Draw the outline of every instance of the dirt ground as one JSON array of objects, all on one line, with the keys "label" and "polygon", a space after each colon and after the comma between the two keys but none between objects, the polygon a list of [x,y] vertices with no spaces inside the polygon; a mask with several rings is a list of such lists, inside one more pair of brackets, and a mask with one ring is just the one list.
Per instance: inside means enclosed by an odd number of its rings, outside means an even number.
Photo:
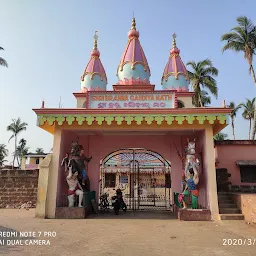
[{"label": "dirt ground", "polygon": [[[243,221],[193,222],[187,222],[179,221],[171,217],[169,213],[137,213],[135,214],[127,212],[115,217],[112,213],[102,216],[93,216],[88,219],[70,220],[38,219],[34,218],[34,209],[27,210],[23,209],[0,209],[0,231],[35,231],[37,237],[25,238],[0,238],[1,241],[5,240],[5,245],[0,246],[0,255],[20,256],[25,255],[39,256],[43,255],[52,256],[119,256],[177,256],[175,255],[190,256],[256,256],[256,224],[249,225]],[[49,240],[50,245],[18,245],[14,246],[6,245],[7,240],[21,240],[23,244],[27,241],[33,241],[38,239],[45,240]],[[43,234],[38,238],[39,232],[56,232],[56,237],[48,237]],[[255,245],[237,245],[237,243],[250,243],[250,238]],[[223,245],[226,239],[231,239],[226,241],[227,245]]]}]

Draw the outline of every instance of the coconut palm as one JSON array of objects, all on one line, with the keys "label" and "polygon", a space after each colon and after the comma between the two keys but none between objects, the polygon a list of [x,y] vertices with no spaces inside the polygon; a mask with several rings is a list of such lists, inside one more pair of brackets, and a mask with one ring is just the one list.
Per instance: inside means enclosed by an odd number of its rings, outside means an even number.
[{"label": "coconut palm", "polygon": [[249,120],[249,139],[250,141],[251,129],[251,123],[253,119],[255,110],[255,104],[256,98],[255,96],[252,100],[246,99],[246,102],[244,103],[239,104],[240,107],[243,107],[243,111],[242,116],[247,120]]},{"label": "coconut palm", "polygon": [[15,140],[15,146],[13,162],[13,166],[14,166],[15,160],[17,156],[17,137],[19,133],[26,130],[28,124],[24,122],[22,122],[20,118],[16,119],[12,119],[12,123],[11,124],[7,126],[7,131],[10,131],[14,134],[10,137],[9,142],[13,137]]},{"label": "coconut palm", "polygon": [[216,81],[213,77],[217,76],[218,74],[218,69],[214,67],[213,67],[212,63],[210,59],[206,59],[196,63],[195,61],[191,61],[187,63],[187,66],[190,66],[192,69],[192,71],[188,71],[188,75],[192,84],[193,89],[195,93],[194,97],[193,98],[194,105],[197,107],[203,107],[206,102],[203,102],[203,95],[206,96],[205,93],[204,88],[207,88],[217,99],[218,91]]},{"label": "coconut palm", "polygon": [[214,140],[216,141],[220,141],[224,140],[228,138],[228,135],[224,133],[220,133],[222,132],[218,133],[214,136]]},{"label": "coconut palm", "polygon": [[232,113],[231,111],[230,115],[232,128],[233,138],[235,141],[235,118],[238,111],[241,107],[242,106],[236,106],[234,102],[231,101],[229,105],[227,107],[231,108],[232,109]]},{"label": "coconut palm", "polygon": [[[0,66],[8,67],[8,64],[6,60],[0,57]],[[4,48],[0,47],[0,50],[4,50]]]},{"label": "coconut palm", "polygon": [[[235,27],[231,29],[231,32],[225,34],[221,37],[221,41],[225,41],[227,42],[225,46],[223,47],[222,52],[226,51],[227,50],[233,50],[237,52],[242,52],[244,53],[244,57],[247,61],[249,65],[249,72],[252,76],[254,82],[256,87],[256,78],[253,66],[253,57],[256,53],[256,27],[253,23],[248,17],[244,16],[241,16],[237,18],[238,26]],[[254,139],[256,132],[256,106],[255,104],[254,118],[254,122],[252,135],[252,139]]]},{"label": "coconut palm", "polygon": [[36,154],[41,155],[39,154],[44,154],[44,150],[41,148],[37,148],[36,150]]},{"label": "coconut palm", "polygon": [[[200,98],[202,102],[202,106],[205,106],[211,104],[211,98],[212,97],[208,96],[208,92],[205,91],[205,90],[201,90],[203,91],[200,91],[200,97],[197,98]],[[196,106],[197,106],[197,103],[195,97],[193,97],[192,100],[193,105]]]},{"label": "coconut palm", "polygon": [[8,155],[8,149],[7,149],[5,144],[0,144],[0,166],[2,166],[4,162],[8,161],[4,159],[6,158],[5,157],[9,156]]},{"label": "coconut palm", "polygon": [[208,93],[209,92],[207,92],[204,90],[201,91],[201,96],[200,97],[202,101],[202,105],[205,106],[211,104],[211,98]]},{"label": "coconut palm", "polygon": [[26,140],[22,138],[19,142],[19,145],[17,146],[16,153],[18,157],[18,162],[19,166],[21,165],[21,161],[22,157],[28,154],[28,152],[29,148],[27,147],[26,146],[27,141]]}]

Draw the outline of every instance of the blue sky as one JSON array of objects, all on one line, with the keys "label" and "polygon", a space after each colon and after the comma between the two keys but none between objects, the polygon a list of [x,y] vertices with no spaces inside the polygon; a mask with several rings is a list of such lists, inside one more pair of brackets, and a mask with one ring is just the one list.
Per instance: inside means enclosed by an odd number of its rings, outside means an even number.
[{"label": "blue sky", "polygon": [[[99,41],[98,46],[101,53],[101,59],[106,71],[108,79],[108,89],[112,89],[112,84],[116,83],[116,70],[127,41],[127,33],[130,28],[132,15],[134,11],[142,45],[151,69],[151,83],[156,85],[157,90],[162,88],[160,83],[163,70],[168,58],[172,42],[172,33],[177,33],[177,46],[182,50],[180,54],[184,63],[193,60],[198,61],[209,57],[220,71],[217,79],[219,90],[218,100],[212,99],[212,106],[220,106],[224,98],[227,103],[231,100],[239,103],[256,95],[256,88],[251,77],[248,72],[248,65],[244,59],[242,53],[235,53],[228,51],[222,54],[221,49],[223,45],[220,41],[221,35],[227,32],[236,25],[236,18],[241,15],[247,15],[256,25],[256,0],[224,0],[207,1],[203,0],[190,1],[186,0],[182,1],[165,0],[157,1],[136,0],[122,1],[107,0],[87,1],[78,0],[74,1],[60,0],[51,1],[27,0],[2,0],[0,11],[0,44],[5,50],[0,53],[9,63],[9,68],[0,67],[0,143],[6,143],[11,153],[14,149],[13,142],[7,143],[11,133],[6,132],[6,128],[13,118],[19,118],[28,123],[28,130],[19,135],[19,139],[25,138],[32,152],[39,146],[47,152],[52,148],[53,136],[36,126],[36,116],[32,108],[40,108],[42,99],[45,99],[45,107],[58,107],[61,95],[63,108],[71,108],[76,106],[76,101],[72,93],[80,91],[80,77],[88,61],[93,44],[93,37],[95,29],[99,31]],[[240,112],[236,120],[236,135],[238,139],[247,139],[249,122],[243,120]],[[231,126],[222,131],[228,134],[231,139]],[[256,70],[256,63],[254,59],[254,65]]]}]

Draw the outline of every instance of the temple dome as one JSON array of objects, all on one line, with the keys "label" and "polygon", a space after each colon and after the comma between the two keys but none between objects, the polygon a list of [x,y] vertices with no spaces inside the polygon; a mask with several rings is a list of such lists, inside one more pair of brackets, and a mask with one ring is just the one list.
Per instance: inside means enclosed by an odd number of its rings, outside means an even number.
[{"label": "temple dome", "polygon": [[81,90],[82,92],[93,91],[106,91],[107,81],[106,73],[100,59],[100,53],[98,50],[97,45],[98,35],[97,37],[97,32],[96,30],[94,37],[94,47],[91,53],[91,56],[89,61],[81,77]]},{"label": "temple dome", "polygon": [[176,36],[174,33],[173,38],[173,43],[168,62],[167,63],[164,70],[161,82],[163,91],[164,90],[171,90],[184,91],[188,91],[189,89],[189,80],[188,73],[185,66],[182,61],[179,55],[180,51],[176,46]]},{"label": "temple dome", "polygon": [[132,26],[128,34],[128,42],[124,52],[117,70],[118,83],[116,84],[123,85],[144,85],[142,84],[149,85],[150,83],[150,69],[142,47],[139,40],[139,31],[136,30],[136,26],[135,17],[132,20]]}]

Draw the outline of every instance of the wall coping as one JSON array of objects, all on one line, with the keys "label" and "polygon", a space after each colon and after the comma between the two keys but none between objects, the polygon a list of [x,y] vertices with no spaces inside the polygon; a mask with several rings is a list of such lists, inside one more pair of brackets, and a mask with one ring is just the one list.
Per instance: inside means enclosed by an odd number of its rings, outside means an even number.
[{"label": "wall coping", "polygon": [[214,144],[217,145],[256,145],[256,141],[254,140],[223,140],[221,141],[214,141]]},{"label": "wall coping", "polygon": [[229,194],[242,196],[243,195],[249,196],[248,195],[252,196],[252,195],[256,197],[256,193],[250,192],[247,193],[243,192],[229,192]]},{"label": "wall coping", "polygon": [[48,154],[40,164],[39,162],[39,170],[41,168],[45,168],[49,167],[52,159],[52,154]]}]

